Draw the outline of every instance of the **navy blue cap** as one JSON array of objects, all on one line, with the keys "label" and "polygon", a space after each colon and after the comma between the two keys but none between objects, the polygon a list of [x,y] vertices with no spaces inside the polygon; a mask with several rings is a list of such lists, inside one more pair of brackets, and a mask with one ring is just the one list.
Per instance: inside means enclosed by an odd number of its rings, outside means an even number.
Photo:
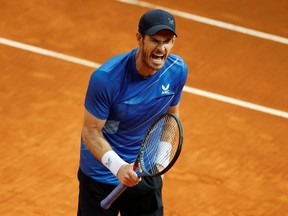
[{"label": "navy blue cap", "polygon": [[143,33],[149,35],[153,35],[157,33],[158,31],[163,30],[169,30],[171,31],[177,36],[175,29],[175,20],[173,16],[173,15],[166,11],[159,9],[154,9],[156,10],[151,10],[147,12],[141,17],[139,22],[138,29],[139,33]]}]

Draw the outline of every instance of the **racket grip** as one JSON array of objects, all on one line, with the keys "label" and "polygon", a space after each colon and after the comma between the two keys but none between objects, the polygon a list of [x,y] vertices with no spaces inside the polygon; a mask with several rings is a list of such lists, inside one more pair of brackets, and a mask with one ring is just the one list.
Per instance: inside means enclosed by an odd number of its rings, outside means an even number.
[{"label": "racket grip", "polygon": [[124,185],[120,183],[106,198],[102,200],[100,204],[103,209],[108,209],[113,202],[126,190],[127,186]]}]

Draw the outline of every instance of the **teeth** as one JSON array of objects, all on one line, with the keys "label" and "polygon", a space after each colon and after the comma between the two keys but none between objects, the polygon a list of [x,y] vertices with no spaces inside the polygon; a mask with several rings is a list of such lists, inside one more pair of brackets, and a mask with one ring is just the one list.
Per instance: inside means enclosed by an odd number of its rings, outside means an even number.
[{"label": "teeth", "polygon": [[163,59],[163,55],[157,55],[153,54],[152,57],[155,59]]}]

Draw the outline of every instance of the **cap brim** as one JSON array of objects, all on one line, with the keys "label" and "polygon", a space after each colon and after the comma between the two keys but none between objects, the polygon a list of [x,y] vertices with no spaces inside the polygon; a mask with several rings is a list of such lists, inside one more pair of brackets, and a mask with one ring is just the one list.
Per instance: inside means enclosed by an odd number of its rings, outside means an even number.
[{"label": "cap brim", "polygon": [[176,36],[177,36],[176,31],[175,33],[174,29],[169,26],[165,25],[158,25],[154,26],[144,31],[144,33],[151,36],[152,35],[153,35],[162,30],[169,30]]}]

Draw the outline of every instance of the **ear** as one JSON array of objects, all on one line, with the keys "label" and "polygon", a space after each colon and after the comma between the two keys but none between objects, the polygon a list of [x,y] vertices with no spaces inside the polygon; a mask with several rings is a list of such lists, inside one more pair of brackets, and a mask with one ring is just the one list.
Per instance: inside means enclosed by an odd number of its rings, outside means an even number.
[{"label": "ear", "polygon": [[173,46],[176,40],[176,36],[174,35],[172,39],[172,46]]},{"label": "ear", "polygon": [[143,37],[141,33],[137,32],[136,35],[136,39],[139,46],[142,45],[143,39]]}]

